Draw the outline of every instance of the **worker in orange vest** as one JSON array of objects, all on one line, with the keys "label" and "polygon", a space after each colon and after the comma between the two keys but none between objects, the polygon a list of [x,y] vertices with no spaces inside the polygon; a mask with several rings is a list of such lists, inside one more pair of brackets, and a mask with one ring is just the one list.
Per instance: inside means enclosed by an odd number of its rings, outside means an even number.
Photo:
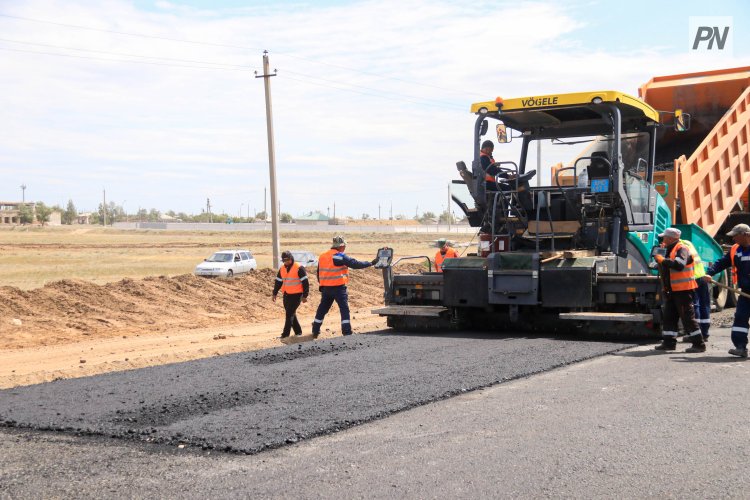
[{"label": "worker in orange vest", "polygon": [[348,301],[347,285],[348,281],[348,269],[362,269],[375,265],[378,261],[377,257],[370,262],[356,260],[345,254],[346,242],[342,236],[335,236],[333,240],[331,249],[320,255],[318,265],[318,279],[322,296],[312,327],[313,338],[317,338],[325,316],[334,302],[338,305],[341,316],[341,327],[343,335],[351,335],[352,331]]},{"label": "worker in orange vest", "polygon": [[295,262],[292,254],[288,251],[284,251],[281,256],[282,260],[282,265],[277,274],[272,297],[273,302],[276,302],[278,292],[283,291],[283,304],[285,311],[285,322],[281,336],[282,339],[290,336],[290,332],[293,328],[296,336],[302,335],[302,328],[296,316],[296,311],[302,302],[307,302],[307,298],[309,293],[309,281],[305,268]]},{"label": "worker in orange vest", "polygon": [[443,273],[443,263],[445,259],[450,258],[458,258],[458,255],[456,251],[448,245],[447,240],[442,238],[437,241],[439,249],[435,256],[435,266],[436,272]]},{"label": "worker in orange vest", "polygon": [[[726,234],[733,238],[734,244],[729,251],[706,270],[706,275],[702,278],[707,284],[711,282],[712,276],[733,267],[739,288],[746,293],[750,292],[750,227],[746,224],[737,224]],[[748,328],[750,320],[750,299],[744,296],[739,296],[735,312],[731,333],[731,339],[734,347],[728,351],[730,355],[748,359]]]},{"label": "worker in orange vest", "polygon": [[[515,175],[511,174],[504,170],[501,170],[492,155],[494,150],[494,143],[490,140],[486,140],[481,144],[480,155],[480,162],[482,170],[485,172],[485,187],[487,191],[497,191],[498,187],[496,180],[497,175],[504,180],[510,181],[515,179]],[[509,189],[506,185],[505,190]]]},{"label": "worker in orange vest", "polygon": [[666,255],[656,254],[654,258],[658,264],[659,272],[663,286],[663,322],[662,343],[654,349],[665,351],[675,350],[678,332],[678,321],[681,320],[688,336],[693,339],[692,344],[685,352],[691,353],[706,352],[706,347],[695,314],[693,303],[695,291],[697,287],[694,274],[694,263],[688,247],[680,242],[681,232],[678,228],[667,228],[660,236],[663,240],[662,246]]}]

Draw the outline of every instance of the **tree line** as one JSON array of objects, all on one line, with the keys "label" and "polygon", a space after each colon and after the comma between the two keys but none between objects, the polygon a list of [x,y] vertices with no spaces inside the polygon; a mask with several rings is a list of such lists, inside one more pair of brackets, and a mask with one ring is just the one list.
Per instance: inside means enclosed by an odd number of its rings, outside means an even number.
[{"label": "tree line", "polygon": [[[204,211],[196,215],[170,210],[162,212],[154,208],[149,209],[141,208],[134,214],[128,214],[121,205],[111,202],[107,204],[100,203],[96,211],[89,214],[89,223],[95,225],[112,224],[116,222],[159,222],[165,219],[164,214],[175,221],[199,223],[244,223],[268,220],[268,215],[264,210],[249,217],[235,217],[225,213],[208,213]],[[65,209],[58,205],[48,206],[42,202],[20,205],[19,210],[20,224],[32,224],[35,219],[43,225],[49,222],[51,214],[56,211],[60,212],[62,224],[70,225],[77,223],[80,215],[73,201],[69,200]],[[440,216],[428,211],[419,216],[413,218],[421,223],[455,223],[461,221],[465,221],[465,217],[460,220],[445,210]],[[285,223],[294,222],[294,218],[289,213],[280,213],[280,222]],[[361,219],[366,220],[371,217],[367,214],[363,214]],[[402,214],[394,218],[400,220],[405,218]]]}]

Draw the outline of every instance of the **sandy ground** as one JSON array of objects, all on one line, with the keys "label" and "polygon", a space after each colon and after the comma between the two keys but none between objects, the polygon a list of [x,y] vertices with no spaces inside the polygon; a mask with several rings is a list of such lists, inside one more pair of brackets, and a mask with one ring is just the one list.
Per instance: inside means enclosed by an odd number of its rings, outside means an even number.
[{"label": "sandy ground", "polygon": [[[6,286],[0,288],[0,388],[4,388],[183,361],[237,352],[282,346],[279,336],[283,322],[282,302],[273,303],[270,298],[275,274],[268,268],[233,279],[206,279],[189,275],[149,277],[142,279],[126,279],[103,285],[81,280],[60,280],[30,291]],[[370,313],[371,308],[382,304],[382,273],[374,268],[353,272],[349,289],[355,334],[385,328],[385,320]],[[309,329],[319,298],[316,280],[312,278],[310,300],[300,308],[299,314],[306,336],[284,342],[310,341]],[[335,304],[327,318],[321,338],[340,335],[338,312]],[[714,326],[731,326],[734,308],[712,315]],[[419,266],[405,266],[403,272],[418,272]]]},{"label": "sandy ground", "polygon": [[[279,336],[283,323],[283,306],[270,300],[275,272],[267,269],[229,280],[199,278],[191,275],[146,278],[142,280],[127,279],[104,285],[77,280],[57,281],[38,289],[26,291],[11,287],[0,287],[0,388],[4,388],[175,362],[236,352],[282,346]],[[372,306],[382,304],[382,274],[379,270],[368,269],[361,271],[353,271],[349,291],[355,333],[385,327],[385,320],[369,313]],[[320,298],[314,278],[312,279],[310,300],[300,308],[299,315],[306,334]],[[340,334],[338,311],[335,304],[327,317],[321,338]],[[290,341],[312,340],[308,334]]]}]

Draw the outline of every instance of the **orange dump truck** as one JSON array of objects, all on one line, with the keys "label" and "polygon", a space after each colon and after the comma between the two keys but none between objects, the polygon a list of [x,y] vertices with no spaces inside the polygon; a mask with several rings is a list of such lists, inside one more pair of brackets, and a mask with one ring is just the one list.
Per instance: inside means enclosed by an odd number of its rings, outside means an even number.
[{"label": "orange dump truck", "polygon": [[[658,110],[683,110],[689,117],[688,130],[680,132],[671,127],[662,127],[657,138],[654,180],[672,213],[672,219],[684,228],[694,224],[699,226],[708,234],[726,242],[725,232],[738,223],[750,223],[750,209],[748,196],[750,182],[750,67],[737,68],[655,77],[639,88],[639,97]],[[733,293],[715,289],[716,303],[721,307],[734,305],[736,298]],[[730,280],[722,274],[720,280],[726,284]]]},{"label": "orange dump truck", "polygon": [[748,188],[750,184],[750,154],[747,147],[750,142],[750,67],[654,77],[639,88],[639,96],[647,103],[658,110],[682,109],[689,117],[688,131],[679,132],[670,127],[663,127],[657,139],[655,183],[661,180],[662,192],[676,223],[700,225],[711,236],[720,236],[725,228],[740,222],[750,222],[748,202]]}]

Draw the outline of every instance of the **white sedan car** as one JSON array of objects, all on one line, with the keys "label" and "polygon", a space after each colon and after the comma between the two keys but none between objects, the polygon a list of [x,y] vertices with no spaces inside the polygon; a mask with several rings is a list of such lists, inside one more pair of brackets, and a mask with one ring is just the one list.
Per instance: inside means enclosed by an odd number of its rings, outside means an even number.
[{"label": "white sedan car", "polygon": [[249,250],[245,249],[234,249],[232,250],[222,250],[215,253],[196,266],[194,273],[197,276],[216,276],[229,278],[237,274],[246,273],[258,268],[256,261]]},{"label": "white sedan car", "polygon": [[303,267],[312,267],[317,266],[318,262],[318,258],[313,252],[301,250],[292,250],[291,253],[296,262],[297,262]]},{"label": "white sedan car", "polygon": [[[302,267],[314,267],[318,265],[318,258],[315,253],[310,251],[300,250],[290,250],[295,262],[299,264]],[[279,262],[279,266],[283,265],[283,262],[280,258]]]}]

